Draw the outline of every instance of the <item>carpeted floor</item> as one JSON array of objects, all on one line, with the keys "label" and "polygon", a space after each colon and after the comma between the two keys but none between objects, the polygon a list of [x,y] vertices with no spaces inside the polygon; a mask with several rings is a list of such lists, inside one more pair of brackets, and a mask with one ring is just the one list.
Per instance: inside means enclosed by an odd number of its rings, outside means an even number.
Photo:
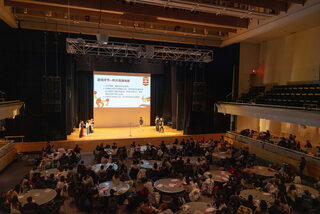
[{"label": "carpeted floor", "polygon": [[31,167],[26,160],[16,160],[4,169],[0,174],[0,192],[7,191],[10,189],[14,188],[15,185],[20,183],[21,180],[24,176],[26,174],[30,171]]}]

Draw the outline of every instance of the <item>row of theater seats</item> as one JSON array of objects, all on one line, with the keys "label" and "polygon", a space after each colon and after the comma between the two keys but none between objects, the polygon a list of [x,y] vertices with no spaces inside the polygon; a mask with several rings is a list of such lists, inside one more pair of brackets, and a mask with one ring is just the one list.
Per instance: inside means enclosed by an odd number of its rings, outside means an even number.
[{"label": "row of theater seats", "polygon": [[263,94],[265,90],[265,86],[255,86],[257,87],[252,87],[250,88],[248,93],[242,94],[242,95],[239,100],[241,102],[250,102],[254,100],[257,96]]},{"label": "row of theater seats", "polygon": [[271,90],[266,92],[264,96],[258,97],[257,96],[256,103],[261,104],[282,105],[286,106],[307,107],[320,107],[320,84],[309,84],[307,85],[288,85],[274,86]]},{"label": "row of theater seats", "polygon": [[0,90],[0,102],[5,101],[5,93]]},{"label": "row of theater seats", "polygon": [[303,107],[318,108],[320,107],[320,84],[304,84],[302,85],[279,85],[272,87],[269,91],[264,92],[264,87],[254,87],[250,89],[248,94],[242,96],[240,99],[243,102],[254,102],[258,104],[280,105],[285,106]]}]

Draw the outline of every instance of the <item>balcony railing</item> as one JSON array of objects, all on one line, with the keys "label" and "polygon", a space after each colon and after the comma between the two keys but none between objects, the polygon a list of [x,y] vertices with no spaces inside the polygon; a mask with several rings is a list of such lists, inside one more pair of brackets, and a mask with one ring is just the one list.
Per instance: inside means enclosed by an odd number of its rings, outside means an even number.
[{"label": "balcony railing", "polygon": [[230,138],[237,141],[254,145],[263,149],[289,157],[296,160],[300,160],[301,156],[305,158],[307,162],[310,162],[320,166],[320,157],[315,156],[308,154],[295,150],[294,150],[280,146],[270,143],[259,140],[249,137],[241,135],[235,132],[230,132],[230,131],[226,133],[226,137]]}]

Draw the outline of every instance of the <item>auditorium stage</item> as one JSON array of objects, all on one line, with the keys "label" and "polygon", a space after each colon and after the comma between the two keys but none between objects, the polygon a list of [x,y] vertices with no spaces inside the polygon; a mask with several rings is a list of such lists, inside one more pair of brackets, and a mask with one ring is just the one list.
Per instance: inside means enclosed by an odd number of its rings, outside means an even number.
[{"label": "auditorium stage", "polygon": [[[70,141],[92,141],[99,140],[122,139],[126,139],[147,138],[161,137],[176,136],[181,136],[183,135],[183,131],[178,131],[175,129],[170,128],[172,127],[164,127],[165,132],[164,133],[160,133],[155,130],[155,126],[147,126],[142,128],[138,127],[128,127],[106,128],[95,128],[93,134],[79,138],[79,131],[75,130],[72,134],[68,136],[67,140]],[[85,135],[85,130],[84,133]]]},{"label": "auditorium stage", "polygon": [[[70,149],[74,148],[77,143],[80,146],[83,152],[92,152],[95,148],[95,147],[101,143],[105,145],[108,144],[112,145],[115,141],[119,146],[129,146],[134,140],[137,144],[144,145],[150,143],[154,145],[159,145],[163,141],[166,143],[173,143],[175,139],[182,140],[183,138],[187,139],[192,137],[192,138],[200,140],[203,136],[206,140],[211,138],[215,140],[218,140],[222,134],[208,134],[188,135],[184,135],[182,131],[178,131],[169,127],[165,126],[164,129],[164,133],[160,133],[156,131],[154,126],[143,127],[143,131],[140,127],[135,127],[99,128],[95,128],[93,134],[79,138],[79,130],[75,129],[73,133],[67,137],[67,140],[51,141],[51,143],[56,149],[61,148]],[[46,144],[46,142],[20,142],[15,144],[16,152],[35,152],[40,151]]]}]

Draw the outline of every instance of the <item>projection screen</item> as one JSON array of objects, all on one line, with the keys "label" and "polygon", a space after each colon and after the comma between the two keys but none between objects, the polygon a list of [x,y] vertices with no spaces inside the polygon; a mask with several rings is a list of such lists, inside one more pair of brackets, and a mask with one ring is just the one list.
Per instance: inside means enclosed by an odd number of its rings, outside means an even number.
[{"label": "projection screen", "polygon": [[94,82],[94,101],[93,99],[95,127],[99,128],[114,127],[121,127],[138,126],[140,117],[143,117],[144,125],[150,125],[150,119],[151,99],[150,95],[151,81],[151,75],[142,73],[133,73],[111,72],[99,72],[95,71],[93,80]]}]

